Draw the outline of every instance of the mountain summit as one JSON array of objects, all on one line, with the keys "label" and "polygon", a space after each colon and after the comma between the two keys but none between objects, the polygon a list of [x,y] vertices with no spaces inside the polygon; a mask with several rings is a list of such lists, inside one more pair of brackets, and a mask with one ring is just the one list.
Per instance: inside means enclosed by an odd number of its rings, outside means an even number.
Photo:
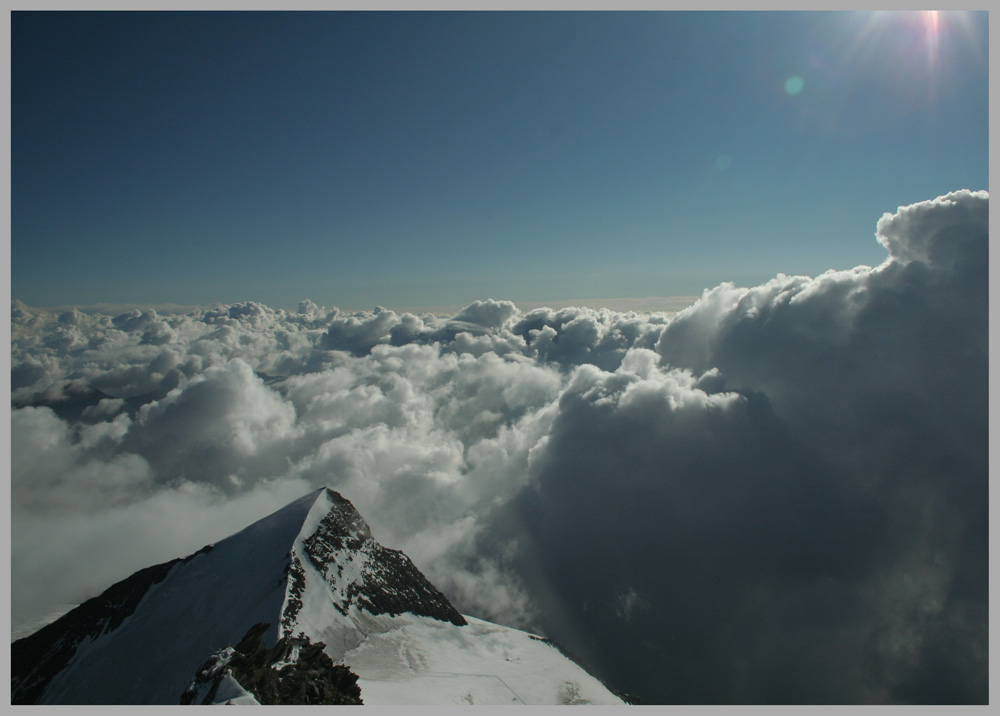
[{"label": "mountain summit", "polygon": [[297,500],[230,537],[184,558],[140,570],[32,635],[12,643],[12,702],[67,704],[290,703],[440,704],[457,703],[496,704],[623,703],[612,692],[546,641],[531,634],[461,615],[401,551],[386,548],[373,539],[368,524],[347,499],[324,487]]}]

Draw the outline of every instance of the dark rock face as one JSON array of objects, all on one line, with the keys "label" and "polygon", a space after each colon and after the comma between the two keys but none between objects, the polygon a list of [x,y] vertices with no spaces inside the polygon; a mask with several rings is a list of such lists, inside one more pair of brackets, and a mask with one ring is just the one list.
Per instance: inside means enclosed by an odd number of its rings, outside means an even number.
[{"label": "dark rock face", "polygon": [[370,527],[351,502],[335,491],[327,488],[326,492],[333,502],[333,506],[328,514],[319,525],[316,532],[305,542],[308,550],[312,544],[318,548],[325,546],[330,549],[342,550],[343,549],[356,550],[361,548],[365,542],[372,539]]},{"label": "dark rock face", "polygon": [[[264,622],[251,627],[232,653],[218,652],[201,667],[195,679],[179,700],[182,705],[213,703],[222,678],[228,673],[262,705],[362,705],[361,691],[357,683],[359,677],[344,666],[335,664],[323,651],[325,645],[321,642],[313,644],[304,636],[281,638],[272,649],[266,649],[261,640],[270,625]],[[205,696],[199,700],[198,695],[204,692]]]},{"label": "dark rock face", "polygon": [[281,624],[284,632],[290,632],[294,627],[296,618],[302,607],[301,595],[305,587],[305,577],[303,568],[297,556],[292,553],[286,574],[289,582],[287,600],[281,618]]},{"label": "dark rock face", "polygon": [[34,704],[53,677],[67,665],[81,642],[88,638],[95,638],[118,627],[135,609],[151,587],[164,579],[176,564],[186,562],[211,548],[207,547],[183,559],[178,559],[143,569],[110,587],[98,596],[87,601],[33,634],[11,643],[11,704]]},{"label": "dark rock face", "polygon": [[468,623],[441,592],[436,589],[401,551],[389,549],[379,544],[372,538],[369,526],[349,501],[334,491],[327,489],[335,506],[321,522],[314,533],[303,543],[309,559],[330,585],[336,586],[343,570],[336,560],[336,553],[343,550],[366,555],[368,568],[360,579],[349,584],[346,591],[346,603],[335,605],[344,615],[352,604],[374,615],[410,613],[434,618],[461,626]]}]

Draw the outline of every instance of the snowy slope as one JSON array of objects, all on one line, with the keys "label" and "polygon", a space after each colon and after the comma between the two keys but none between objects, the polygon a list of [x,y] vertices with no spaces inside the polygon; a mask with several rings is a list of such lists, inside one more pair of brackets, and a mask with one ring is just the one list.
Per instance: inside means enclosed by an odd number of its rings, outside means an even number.
[{"label": "snowy slope", "polygon": [[[491,703],[496,704],[623,703],[599,682],[549,644],[529,634],[460,615],[401,552],[383,547],[373,539],[367,524],[348,501],[332,490],[320,489],[191,557],[139,572],[30,637],[12,644],[12,699],[17,702],[40,690],[36,703],[176,704],[206,660],[223,648],[238,643],[254,624],[269,624],[262,642],[271,648],[284,636],[324,643],[327,656],[356,673],[365,704],[410,704]],[[232,694],[249,703],[239,684],[224,682],[217,696]]]},{"label": "snowy slope", "polygon": [[185,563],[176,564],[164,580],[150,587],[133,614],[128,616],[116,630],[82,641],[71,663],[51,681],[39,703],[176,703],[196,670],[214,650],[239,640],[249,627],[260,621],[275,624],[269,638],[277,640],[277,618],[285,598],[288,554],[320,492],[307,495],[223,541]]},{"label": "snowy slope", "polygon": [[529,633],[468,617],[468,626],[460,627],[434,620],[404,615],[396,618],[392,629],[371,636],[342,658],[358,676],[365,704],[618,704],[624,703],[608,691],[606,687],[548,643]]}]

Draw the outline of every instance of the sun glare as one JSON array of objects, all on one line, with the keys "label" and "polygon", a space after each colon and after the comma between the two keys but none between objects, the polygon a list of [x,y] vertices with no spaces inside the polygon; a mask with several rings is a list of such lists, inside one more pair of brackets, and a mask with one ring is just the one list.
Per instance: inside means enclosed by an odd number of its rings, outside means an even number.
[{"label": "sun glare", "polygon": [[922,11],[925,26],[928,30],[928,34],[936,36],[938,30],[939,16],[939,11]]},{"label": "sun glare", "polygon": [[940,29],[939,24],[939,11],[923,11],[922,16],[925,33],[925,43],[929,62],[936,63]]},{"label": "sun glare", "polygon": [[884,60],[903,68],[923,68],[923,79],[941,80],[956,53],[970,54],[984,60],[984,49],[973,28],[971,13],[959,11],[930,11],[878,11],[861,14],[862,22],[856,33],[847,56],[848,61],[856,60],[863,63],[872,61],[874,52],[884,53]]}]

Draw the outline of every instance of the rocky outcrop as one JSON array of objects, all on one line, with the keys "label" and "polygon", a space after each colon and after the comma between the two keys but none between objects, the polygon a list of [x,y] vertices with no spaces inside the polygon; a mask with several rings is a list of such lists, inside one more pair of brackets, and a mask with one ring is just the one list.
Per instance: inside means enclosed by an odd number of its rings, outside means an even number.
[{"label": "rocky outcrop", "polygon": [[195,678],[181,697],[180,704],[193,705],[219,703],[219,687],[227,677],[233,679],[261,705],[362,705],[362,701],[358,678],[348,667],[335,664],[323,651],[325,645],[321,642],[313,643],[303,635],[296,637],[283,637],[269,650],[261,641],[270,625],[262,622],[250,628],[238,645],[219,650],[200,668]]},{"label": "rocky outcrop", "polygon": [[[468,623],[440,591],[431,584],[403,552],[384,547],[373,539],[368,525],[352,504],[338,493],[327,489],[334,506],[312,535],[303,542],[307,557],[339,597],[336,607],[345,614],[352,605],[374,615],[410,613],[430,617],[462,626]],[[349,562],[360,566],[362,573],[348,577]]]},{"label": "rocky outcrop", "polygon": [[282,632],[287,633],[293,630],[298,615],[302,608],[302,602],[301,598],[306,585],[304,571],[298,557],[291,552],[289,564],[286,570],[288,585],[286,595],[286,601],[281,618]]}]

